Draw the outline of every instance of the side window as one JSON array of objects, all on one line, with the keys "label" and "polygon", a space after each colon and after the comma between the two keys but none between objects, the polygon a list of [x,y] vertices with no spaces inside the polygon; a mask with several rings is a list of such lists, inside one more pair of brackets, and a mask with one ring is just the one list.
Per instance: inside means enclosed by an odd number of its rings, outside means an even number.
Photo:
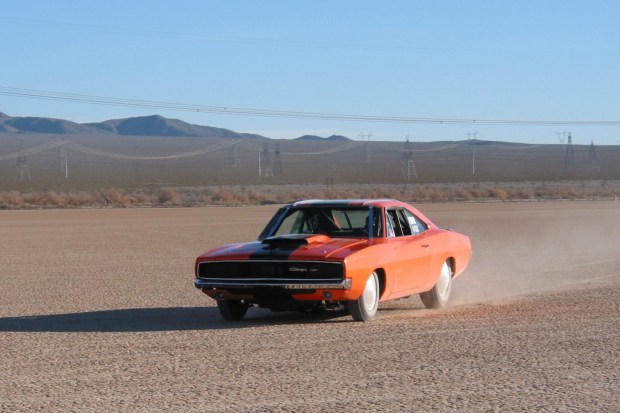
[{"label": "side window", "polygon": [[397,210],[396,210],[400,227],[401,227],[403,236],[407,236],[412,235],[412,230],[407,218],[405,214],[403,209],[399,209]]},{"label": "side window", "polygon": [[428,228],[426,224],[414,215],[408,210],[403,210],[405,217],[413,235],[418,234],[424,231]]},{"label": "side window", "polygon": [[386,211],[386,218],[387,236],[388,238],[395,237],[396,235],[394,227],[394,221],[392,215],[391,213],[390,215],[390,211]]},{"label": "side window", "polygon": [[[397,209],[388,209],[386,215],[388,226],[388,231],[390,231],[390,226],[392,227],[394,236],[398,237],[401,236],[411,235],[411,230],[401,210]],[[388,232],[388,236],[390,236],[391,232]]]}]

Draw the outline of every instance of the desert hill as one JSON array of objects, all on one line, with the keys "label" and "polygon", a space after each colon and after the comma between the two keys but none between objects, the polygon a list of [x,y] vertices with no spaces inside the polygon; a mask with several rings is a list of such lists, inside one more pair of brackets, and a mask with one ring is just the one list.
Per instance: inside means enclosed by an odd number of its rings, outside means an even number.
[{"label": "desert hill", "polygon": [[347,137],[340,135],[333,135],[324,138],[319,136],[313,135],[303,135],[303,136],[296,138],[296,140],[305,141],[350,141],[351,139]]},{"label": "desert hill", "polygon": [[85,126],[78,123],[60,119],[36,117],[7,117],[3,120],[1,125],[10,127],[11,128],[18,132],[44,133],[53,134],[84,134],[94,132],[87,126]]},{"label": "desert hill", "polygon": [[[127,136],[193,137],[231,139],[269,139],[257,134],[235,132],[229,129],[192,124],[176,119],[167,118],[159,115],[114,119],[99,122],[83,123],[82,124],[62,119],[39,117],[12,117],[0,112],[0,133],[33,133],[67,135],[91,135],[95,134]],[[347,137],[339,135],[332,135],[326,138],[315,135],[305,135],[295,139],[303,141],[323,141],[327,142],[350,141]]]},{"label": "desert hill", "polygon": [[569,154],[567,145],[551,144],[537,145],[487,140],[418,142],[359,141],[335,135],[324,138],[312,135],[276,140],[253,134],[239,133],[227,129],[197,125],[156,115],[82,124],[60,119],[29,117],[12,117],[0,112],[0,191],[51,189],[86,189],[111,187],[130,188],[150,186],[200,187],[210,185],[265,185],[333,183],[342,184],[384,184],[482,182],[535,182],[577,180],[620,180],[620,145],[596,146],[573,144]]},{"label": "desert hill", "polygon": [[86,135],[97,134],[131,136],[155,136],[220,138],[233,139],[246,138],[251,139],[266,138],[256,134],[240,133],[226,129],[192,124],[176,119],[170,119],[157,115],[108,120],[102,122],[82,124],[62,119],[39,117],[12,117],[0,112],[0,132],[9,133],[32,133],[70,135]]}]

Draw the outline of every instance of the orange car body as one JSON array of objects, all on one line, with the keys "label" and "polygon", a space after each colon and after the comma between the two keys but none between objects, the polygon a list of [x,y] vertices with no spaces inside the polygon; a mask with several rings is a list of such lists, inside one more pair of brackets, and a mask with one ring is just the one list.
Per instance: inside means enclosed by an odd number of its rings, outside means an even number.
[{"label": "orange car body", "polygon": [[[458,277],[468,265],[471,254],[471,245],[468,237],[451,230],[439,228],[417,209],[408,204],[394,200],[340,200],[336,201],[301,201],[282,207],[263,231],[257,241],[223,246],[207,252],[197,258],[195,286],[216,300],[242,300],[249,304],[274,309],[294,309],[296,303],[301,309],[318,305],[329,305],[358,300],[363,293],[370,274],[377,273],[379,281],[379,300],[383,301],[401,298],[428,291],[438,282],[443,264],[447,262],[450,266],[452,279]],[[329,216],[331,231],[326,234],[312,232],[312,226],[297,215],[304,213],[308,216],[317,211]],[[293,222],[290,229],[281,229],[288,221]],[[368,221],[375,223],[370,231]]]}]

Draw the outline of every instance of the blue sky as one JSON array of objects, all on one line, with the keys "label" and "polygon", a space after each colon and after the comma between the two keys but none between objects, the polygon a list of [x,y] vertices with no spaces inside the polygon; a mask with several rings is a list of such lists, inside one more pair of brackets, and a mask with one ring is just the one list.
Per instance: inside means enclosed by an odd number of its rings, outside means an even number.
[{"label": "blue sky", "polygon": [[479,132],[478,139],[558,144],[558,132],[571,131],[574,144],[620,144],[620,2],[616,1],[279,1],[25,1],[1,0],[0,5],[0,37],[3,45],[0,69],[0,92],[12,88],[194,105],[320,113],[414,118],[549,121],[617,121],[613,125],[433,124],[413,122],[376,122],[231,115],[58,101],[11,96],[0,93],[0,111],[13,116],[48,116],[84,122],[157,114],[193,123],[262,134],[274,138],[292,138],[305,134],[342,134],[352,138],[371,133],[373,140],[404,140],[408,134],[412,141],[463,140],[468,132]]}]

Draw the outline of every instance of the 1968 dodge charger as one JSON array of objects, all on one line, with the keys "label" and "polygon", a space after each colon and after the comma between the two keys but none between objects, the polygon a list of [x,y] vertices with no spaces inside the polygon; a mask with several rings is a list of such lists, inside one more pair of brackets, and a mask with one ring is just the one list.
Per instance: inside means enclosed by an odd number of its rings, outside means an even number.
[{"label": "1968 dodge charger", "polygon": [[348,309],[354,320],[369,321],[375,316],[380,301],[396,299],[419,294],[426,308],[440,308],[446,305],[450,295],[453,279],[460,275],[467,266],[471,255],[471,245],[468,237],[448,229],[439,228],[414,207],[396,200],[308,200],[293,203],[280,208],[259,236],[257,241],[223,246],[207,252],[197,258],[195,264],[195,286],[217,301],[217,308],[225,320],[238,320],[244,317],[249,307],[258,306],[275,310],[294,310],[311,311],[323,309]]}]

